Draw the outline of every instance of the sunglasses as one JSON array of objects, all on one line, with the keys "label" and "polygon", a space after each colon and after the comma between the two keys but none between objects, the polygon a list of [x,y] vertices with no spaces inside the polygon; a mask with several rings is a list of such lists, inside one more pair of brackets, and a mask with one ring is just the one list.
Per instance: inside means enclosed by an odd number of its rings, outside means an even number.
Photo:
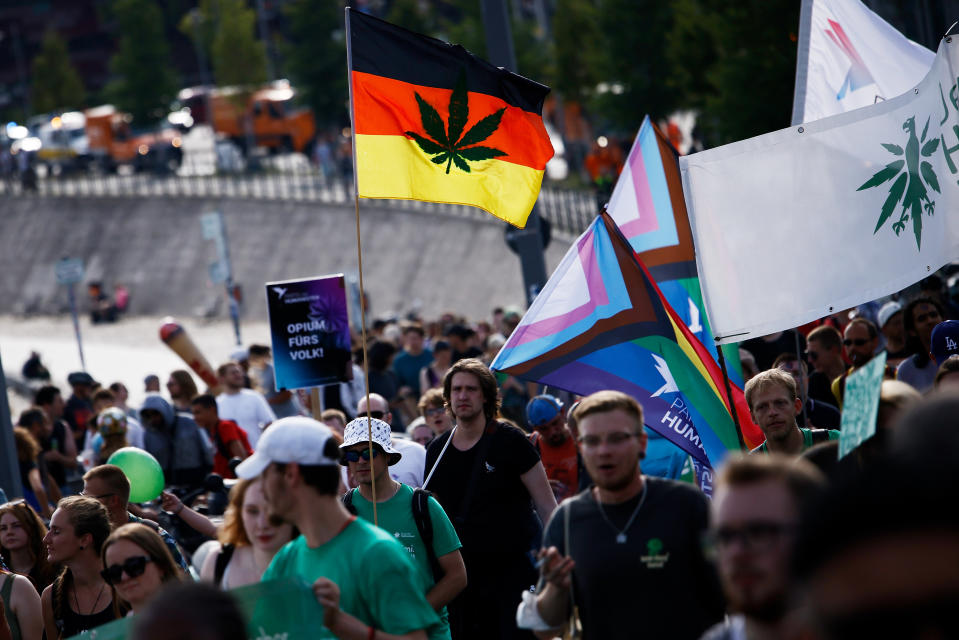
[{"label": "sunglasses", "polygon": [[864,346],[866,344],[871,341],[868,339],[864,339],[861,338],[857,339],[847,339],[843,340],[844,346],[848,347],[854,345],[858,347]]},{"label": "sunglasses", "polygon": [[443,415],[446,411],[445,407],[432,407],[434,408],[429,408],[425,410],[425,416],[430,416]]},{"label": "sunglasses", "polygon": [[152,562],[152,559],[146,556],[136,556],[127,559],[121,564],[114,564],[101,571],[100,574],[106,583],[113,585],[118,584],[124,572],[131,578],[135,578],[141,576],[145,571],[147,563]]},{"label": "sunglasses", "polygon": [[378,419],[382,420],[385,416],[385,412],[379,411],[373,410],[375,411],[366,412],[357,414],[356,418],[364,418],[369,417],[374,419]]},{"label": "sunglasses", "polygon": [[[370,449],[364,449],[361,451],[348,451],[343,454],[343,459],[347,462],[358,462],[361,458],[365,461],[369,461],[371,458],[370,453]],[[377,449],[372,449],[372,457],[377,457],[381,452]]]}]

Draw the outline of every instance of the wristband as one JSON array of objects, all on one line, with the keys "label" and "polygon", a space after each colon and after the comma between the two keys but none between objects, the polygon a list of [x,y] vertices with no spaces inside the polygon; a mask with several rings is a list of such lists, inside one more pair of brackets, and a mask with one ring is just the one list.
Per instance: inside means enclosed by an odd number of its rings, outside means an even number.
[{"label": "wristband", "polygon": [[376,632],[376,629],[373,628],[375,627],[369,626],[367,638],[367,640],[374,640]]}]

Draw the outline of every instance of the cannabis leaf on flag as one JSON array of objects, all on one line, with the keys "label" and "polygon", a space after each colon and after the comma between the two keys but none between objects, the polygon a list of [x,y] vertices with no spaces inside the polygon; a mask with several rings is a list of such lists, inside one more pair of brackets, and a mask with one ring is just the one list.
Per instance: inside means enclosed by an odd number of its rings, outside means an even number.
[{"label": "cannabis leaf on flag", "polygon": [[506,108],[502,108],[483,118],[461,136],[469,116],[468,97],[466,87],[465,72],[461,70],[450,98],[448,127],[444,127],[443,122],[436,110],[416,91],[415,96],[418,104],[423,128],[430,138],[425,137],[413,131],[405,131],[406,135],[414,139],[422,150],[433,157],[431,161],[436,164],[446,163],[446,174],[450,173],[451,165],[455,163],[458,168],[467,173],[471,171],[469,162],[487,160],[507,154],[499,149],[483,146],[471,146],[485,140],[497,130]]}]

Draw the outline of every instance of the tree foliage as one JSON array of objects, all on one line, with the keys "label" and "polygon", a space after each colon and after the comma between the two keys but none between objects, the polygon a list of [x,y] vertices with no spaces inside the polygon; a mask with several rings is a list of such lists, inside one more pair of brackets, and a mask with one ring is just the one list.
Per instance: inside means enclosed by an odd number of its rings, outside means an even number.
[{"label": "tree foliage", "polygon": [[215,79],[219,85],[242,85],[253,86],[261,84],[267,80],[267,64],[265,44],[256,38],[256,17],[255,10],[247,6],[245,0],[217,0],[218,14],[210,51],[211,62]]},{"label": "tree foliage", "polygon": [[38,112],[55,112],[84,107],[85,91],[79,75],[71,64],[65,42],[55,31],[50,30],[44,36],[40,53],[34,58],[32,69],[32,100],[34,110]]},{"label": "tree foliage", "polygon": [[112,7],[118,41],[118,50],[111,61],[111,69],[115,77],[106,89],[107,95],[119,108],[130,112],[138,124],[157,120],[163,116],[166,108],[176,93],[177,83],[169,57],[168,47],[163,28],[163,17],[156,4],[147,0],[116,0]]},{"label": "tree foliage", "polygon": [[341,126],[348,122],[348,94],[344,10],[345,2],[332,0],[293,0],[284,8],[290,27],[290,40],[284,51],[285,58],[291,81],[300,93],[304,102],[313,109],[318,126]]}]

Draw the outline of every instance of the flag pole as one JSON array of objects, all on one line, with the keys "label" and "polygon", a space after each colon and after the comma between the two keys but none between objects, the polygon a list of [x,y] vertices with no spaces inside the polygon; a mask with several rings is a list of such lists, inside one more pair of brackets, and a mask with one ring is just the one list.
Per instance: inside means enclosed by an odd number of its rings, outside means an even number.
[{"label": "flag pole", "polygon": [[[351,125],[351,148],[353,160],[354,195],[356,236],[360,298],[361,332],[366,405],[367,410],[368,443],[369,461],[371,465],[373,460],[372,421],[370,405],[369,376],[369,369],[367,348],[365,289],[363,282],[362,251],[361,244],[357,165],[356,154],[355,122],[352,77],[352,56],[350,22],[350,14],[351,8],[347,6],[344,10],[345,17],[349,97]],[[371,482],[373,517],[374,526],[378,526],[378,521],[375,478],[371,468]]]},{"label": "flag pole", "polygon": [[804,390],[806,386],[807,378],[804,368],[803,357],[801,351],[800,336],[798,326],[795,331],[795,348],[797,359],[797,367],[799,370],[799,396],[803,403],[802,409],[803,415],[804,425],[807,429],[811,427],[808,419],[807,410],[807,394]]},{"label": "flag pole", "polygon": [[727,368],[722,345],[716,344],[717,349],[718,359],[722,371],[725,389],[729,403],[730,413],[735,425],[735,429],[741,450],[746,450],[746,447],[743,435],[731,389]]}]

